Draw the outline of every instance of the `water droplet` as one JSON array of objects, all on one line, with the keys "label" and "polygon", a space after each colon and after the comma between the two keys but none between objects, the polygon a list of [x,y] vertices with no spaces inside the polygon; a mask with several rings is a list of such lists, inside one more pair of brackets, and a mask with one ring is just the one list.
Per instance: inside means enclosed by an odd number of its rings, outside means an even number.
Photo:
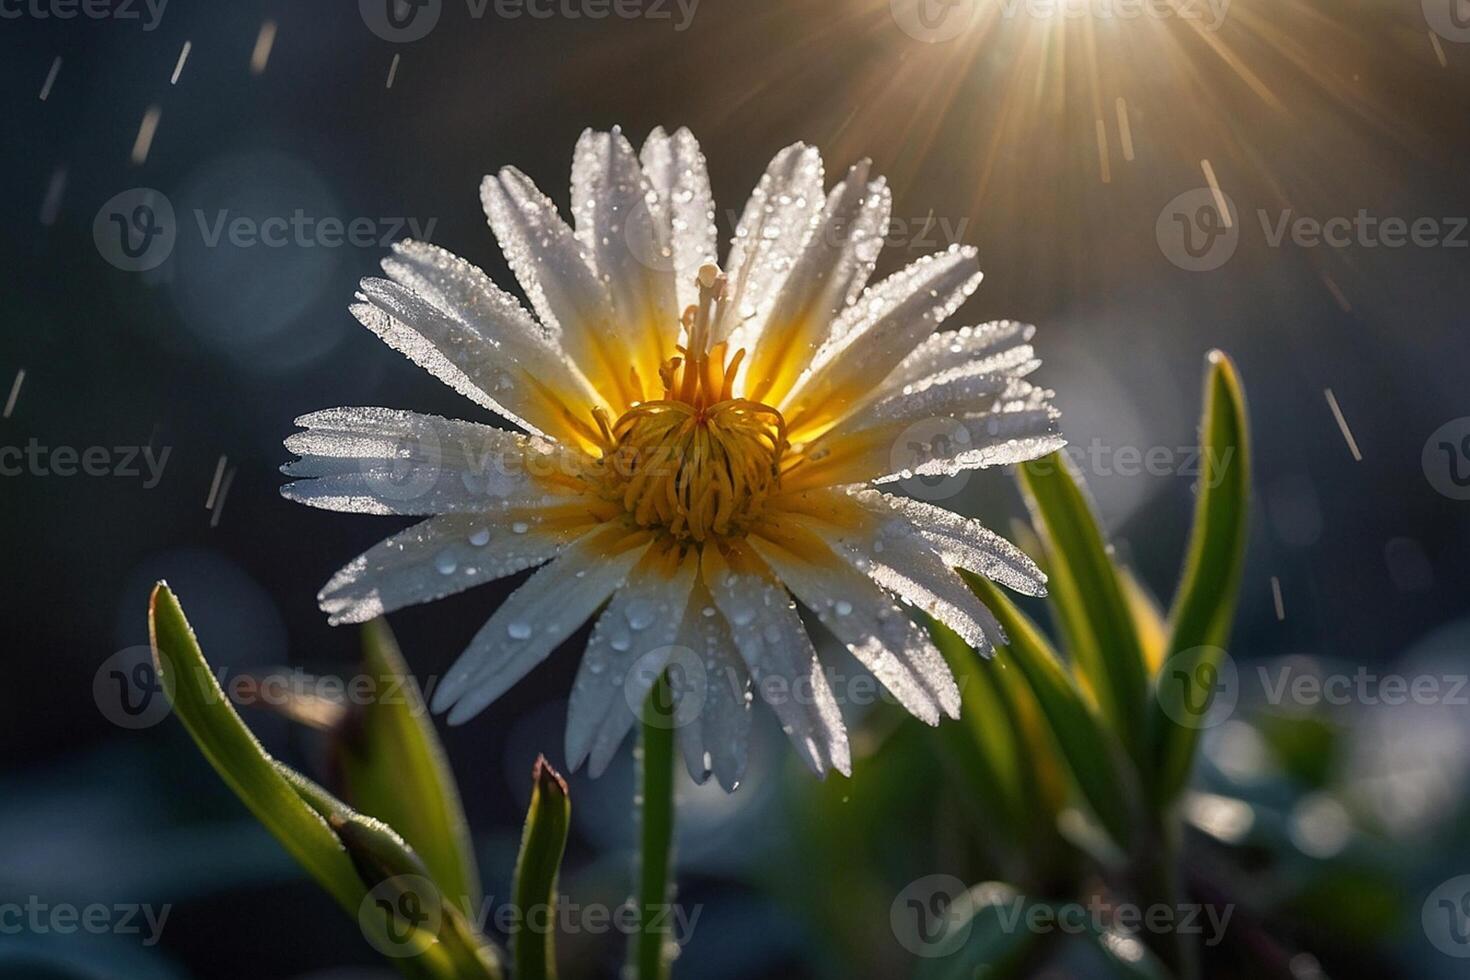
[{"label": "water droplet", "polygon": [[507,633],[511,639],[520,640],[525,640],[530,638],[532,634],[532,628],[528,623],[520,622],[513,622],[507,625]]},{"label": "water droplet", "polygon": [[636,598],[629,601],[624,608],[624,614],[630,627],[635,630],[641,630],[651,625],[656,616],[656,607],[650,600]]},{"label": "water droplet", "polygon": [[453,554],[447,550],[439,554],[435,560],[435,567],[442,574],[449,575],[456,571],[458,564],[457,560]]},{"label": "water droplet", "polygon": [[512,524],[511,528],[512,532],[519,535],[527,533],[529,526],[526,522],[517,521]]},{"label": "water droplet", "polygon": [[852,604],[845,600],[838,600],[834,606],[834,610],[838,616],[846,616],[851,614],[853,610]]},{"label": "water droplet", "polygon": [[491,536],[488,529],[482,529],[476,531],[469,536],[469,543],[474,546],[478,547],[482,547],[488,544]]}]

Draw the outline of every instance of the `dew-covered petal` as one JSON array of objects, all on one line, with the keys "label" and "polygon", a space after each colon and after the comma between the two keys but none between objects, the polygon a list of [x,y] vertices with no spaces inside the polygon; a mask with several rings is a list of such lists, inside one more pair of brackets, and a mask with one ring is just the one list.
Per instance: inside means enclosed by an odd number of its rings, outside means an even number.
[{"label": "dew-covered petal", "polygon": [[971,295],[981,281],[974,248],[955,246],[946,251],[920,259],[865,291],[833,324],[831,339],[816,353],[809,371],[781,405],[794,441],[804,441],[816,436],[878,395],[875,380],[884,378]]},{"label": "dew-covered petal", "polygon": [[975,374],[1004,374],[1010,376],[1024,376],[1040,364],[1029,341],[1035,335],[1035,326],[1005,319],[933,334],[917,346],[883,381],[881,394],[890,394],[934,376],[950,375],[959,370]]},{"label": "dew-covered petal", "polygon": [[929,541],[947,564],[973,572],[1022,594],[1034,596],[1047,595],[1046,576],[1030,557],[1013,544],[975,520],[934,505],[904,497],[864,490],[854,494],[862,504],[875,510],[890,511],[903,516]]},{"label": "dew-covered petal", "polygon": [[708,546],[702,553],[702,578],[728,624],[736,647],[748,667],[757,693],[772,708],[803,762],[819,776],[834,768],[848,776],[851,770],[850,748],[840,712],[811,642],[790,597],[765,564],[744,543],[731,542],[725,550]]},{"label": "dew-covered petal", "polygon": [[697,274],[702,265],[717,261],[715,209],[705,158],[695,138],[687,128],[680,128],[670,136],[660,127],[652,132],[641,149],[640,160],[653,192],[652,210],[659,242],[658,256],[672,268],[675,282],[676,307],[679,312],[698,302]]},{"label": "dew-covered petal", "polygon": [[731,281],[714,330],[714,341],[729,340],[732,349],[753,347],[763,331],[781,289],[811,235],[825,202],[822,161],[817,149],[798,142],[780,151],[773,159],[749,198],[733,236],[726,267]]},{"label": "dew-covered petal", "polygon": [[512,270],[541,322],[608,404],[621,411],[637,397],[628,380],[627,336],[613,311],[611,295],[595,273],[583,246],[549,199],[523,173],[508,166],[496,176],[486,176],[481,187],[482,202],[491,227]]},{"label": "dew-covered petal", "polygon": [[[703,688],[680,693],[681,700],[675,716],[685,722],[678,727],[678,745],[692,779],[703,785],[712,771],[723,788],[732,792],[743,777],[747,760],[751,714],[750,673],[741,659],[728,626],[701,579],[696,579],[676,644],[693,653],[702,669],[694,680],[702,680]],[[700,699],[689,718],[690,707],[682,702],[685,697]]]},{"label": "dew-covered petal", "polygon": [[603,401],[542,326],[536,323],[514,298],[497,287],[480,269],[439,248],[406,240],[393,245],[393,253],[382,262],[389,279],[365,279],[361,285],[362,300],[351,307],[355,316],[381,339],[471,400],[533,431],[590,446],[594,445],[591,410]]},{"label": "dew-covered petal", "polygon": [[852,303],[866,284],[884,242],[891,208],[891,193],[882,178],[869,181],[870,162],[862,161],[831,191],[819,221],[775,301],[769,320],[781,328],[762,332],[753,350],[746,375],[746,397],[778,405],[824,341],[828,340],[835,318]]},{"label": "dew-covered petal", "polygon": [[1049,404],[1050,392],[1036,388],[1023,398],[996,403],[990,410],[959,418],[932,414],[881,421],[855,431],[845,425],[831,431],[803,450],[804,459],[783,478],[783,485],[792,491],[859,483],[886,483],[914,477],[951,476],[965,470],[1018,463],[1041,457],[1066,445],[1057,430],[1058,411]]},{"label": "dew-covered petal", "polygon": [[681,625],[698,566],[696,553],[655,546],[647,551],[597,621],[582,660],[570,696],[565,745],[568,765],[574,770],[590,757],[589,773],[595,777],[604,771],[637,719],[635,708],[641,705],[668,662]]},{"label": "dew-covered petal", "polygon": [[546,522],[535,511],[491,515],[449,514],[433,517],[380,542],[336,573],[318,595],[318,603],[333,625],[364,622],[406,606],[432,601],[540,564],[553,558],[569,541],[591,529],[589,517],[580,526],[567,521]]},{"label": "dew-covered petal", "polygon": [[574,473],[589,462],[582,454],[539,439],[485,425],[384,408],[338,408],[311,413],[294,421],[306,430],[287,437],[285,447],[302,458],[283,465],[282,473],[300,479],[281,488],[283,497],[329,510],[379,514],[426,515],[454,512],[489,512],[521,505],[544,505],[568,491],[554,481],[558,475]]},{"label": "dew-covered petal", "polygon": [[502,604],[447,673],[432,699],[435,712],[449,711],[449,723],[460,724],[479,713],[549,655],[564,640],[578,629],[618,588],[647,548],[647,535],[628,535],[619,527],[597,529],[568,546],[562,553],[535,573]]},{"label": "dew-covered petal", "polygon": [[930,725],[938,725],[941,712],[957,719],[960,705],[960,692],[944,659],[927,634],[870,579],[835,554],[819,537],[789,521],[769,520],[750,535],[750,544],[803,605],[815,613],[822,622],[911,714]]},{"label": "dew-covered petal", "polygon": [[673,271],[663,251],[668,246],[661,238],[655,213],[657,198],[631,145],[619,128],[608,132],[585,131],[579,139],[573,157],[571,195],[576,234],[591,265],[612,300],[613,314],[621,326],[628,348],[623,351],[625,372],[631,362],[650,394],[656,388],[658,364],[671,353],[678,340],[680,311],[676,307]]}]

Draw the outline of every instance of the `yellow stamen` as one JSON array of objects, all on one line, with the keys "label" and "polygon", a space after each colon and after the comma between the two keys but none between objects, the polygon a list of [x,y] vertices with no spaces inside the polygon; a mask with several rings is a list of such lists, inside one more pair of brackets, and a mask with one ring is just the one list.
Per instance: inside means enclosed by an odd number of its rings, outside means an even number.
[{"label": "yellow stamen", "polygon": [[700,303],[687,309],[682,320],[688,341],[659,368],[664,397],[630,407],[609,429],[603,417],[597,419],[606,447],[600,466],[604,499],[620,505],[636,526],[665,531],[677,541],[701,543],[709,539],[742,535],[759,516],[765,500],[778,490],[784,454],[788,447],[784,417],[770,406],[732,396],[735,378],[746,351],[738,350],[727,360],[727,343],[709,344],[714,308],[723,297],[725,280],[715,267],[700,269]]}]

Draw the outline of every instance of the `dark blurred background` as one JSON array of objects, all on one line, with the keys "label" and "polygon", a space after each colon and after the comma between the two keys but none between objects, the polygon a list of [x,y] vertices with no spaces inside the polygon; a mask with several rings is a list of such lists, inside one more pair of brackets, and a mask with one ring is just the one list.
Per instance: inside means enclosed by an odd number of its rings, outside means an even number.
[{"label": "dark blurred background", "polygon": [[[405,44],[379,36],[353,2],[169,1],[159,17],[141,2],[103,17],[58,18],[66,0],[5,0],[0,18],[4,236],[0,236],[0,447],[106,447],[105,475],[61,475],[29,462],[0,478],[7,683],[0,686],[0,901],[172,903],[157,946],[126,936],[2,935],[0,944],[71,961],[76,976],[377,976],[373,951],[225,789],[172,718],[135,732],[112,723],[93,690],[101,665],[146,640],[147,591],[161,577],[177,590],[214,665],[237,672],[287,665],[324,673],[350,668],[358,635],[326,624],[313,595],[335,569],[398,526],[392,519],[317,513],[279,498],[281,443],[299,414],[334,405],[382,405],[482,420],[482,413],[360,329],[345,308],[392,238],[422,234],[512,283],[477,202],[479,177],[509,163],[522,168],[565,208],[570,152],[581,129],[621,124],[637,144],[654,125],[691,127],[709,157],[723,239],[770,155],[798,138],[822,147],[830,179],[863,155],[893,182],[895,226],[879,274],[959,240],[978,247],[987,279],[956,323],[1011,317],[1037,323],[1042,372],[1120,551],[1165,603],[1179,565],[1192,502],[1190,466],[1204,354],[1217,346],[1237,358],[1250,399],[1256,458],[1253,534],[1233,652],[1242,663],[1294,655],[1386,671],[1425,650],[1464,670],[1470,512],[1430,434],[1469,435],[1470,294],[1470,46],[1419,0],[1225,0],[1137,16],[1049,16],[1018,1],[960,0],[946,16],[971,18],[954,38],[917,30],[905,0],[648,0],[598,20],[571,0],[544,19],[444,0],[436,28]],[[686,785],[681,803],[681,900],[705,907],[679,969],[697,977],[849,975],[840,946],[770,881],[790,859],[790,811],[809,791],[765,718],[746,783],[735,795]],[[575,642],[470,725],[444,732],[492,894],[504,895],[536,752],[558,759]],[[631,869],[628,752],[601,781],[576,775],[568,889],[583,900],[620,901]],[[1405,861],[1406,929],[1332,966],[1334,975],[1460,976],[1418,932],[1419,898],[1440,879],[1470,870],[1465,851],[1437,851],[1424,878]],[[514,580],[390,617],[421,679],[446,669]],[[134,272],[107,242],[106,202],[167,201],[176,216],[173,250],[157,268]],[[369,227],[368,243],[210,244],[221,213],[259,220],[297,212]],[[1342,247],[1270,241],[1280,220],[1350,218],[1435,219],[1436,240],[1392,248],[1359,235]],[[975,473],[952,503],[1005,531],[1024,514],[1008,477]],[[614,975],[623,952],[615,937],[578,936],[564,946],[570,976]],[[277,717],[246,716],[272,751],[311,771],[321,746]],[[1175,234],[1217,192],[1231,201],[1232,228],[1192,256]],[[1465,765],[1448,752],[1450,797],[1419,804],[1435,819],[1452,812]],[[1447,729],[1400,737],[1466,749],[1464,708]],[[1169,449],[1163,468],[1137,473],[1131,450]],[[12,975],[51,976],[32,962]]]}]

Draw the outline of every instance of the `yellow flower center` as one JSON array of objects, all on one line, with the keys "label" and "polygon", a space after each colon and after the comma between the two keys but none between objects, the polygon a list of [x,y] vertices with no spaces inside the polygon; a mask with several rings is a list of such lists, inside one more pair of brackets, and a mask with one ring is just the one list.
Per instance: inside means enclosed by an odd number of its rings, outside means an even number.
[{"label": "yellow flower center", "polygon": [[659,368],[663,397],[634,405],[610,426],[605,413],[595,413],[605,447],[598,465],[602,472],[603,498],[619,503],[638,527],[662,528],[680,542],[702,543],[711,537],[742,536],[759,515],[764,502],[779,486],[782,457],[787,448],[784,418],[774,407],[734,396],[732,389],[745,352],[742,348],[727,358],[728,344],[721,342],[705,348],[716,303],[723,297],[724,278],[708,265],[700,273],[701,304],[686,311],[683,321],[689,342]]}]

